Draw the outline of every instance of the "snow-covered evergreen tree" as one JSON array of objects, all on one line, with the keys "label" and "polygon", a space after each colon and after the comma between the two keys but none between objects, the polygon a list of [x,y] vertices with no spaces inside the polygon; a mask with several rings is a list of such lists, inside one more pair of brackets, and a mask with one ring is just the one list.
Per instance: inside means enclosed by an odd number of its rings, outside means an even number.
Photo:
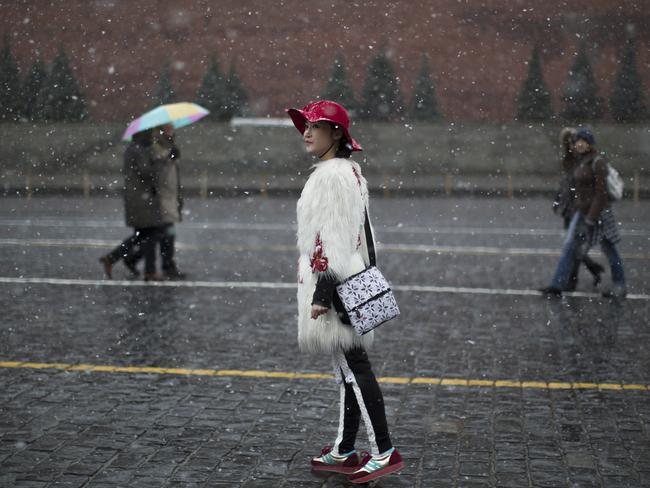
[{"label": "snow-covered evergreen tree", "polygon": [[153,103],[154,107],[160,105],[173,103],[176,101],[175,92],[172,82],[172,73],[170,64],[166,62],[159,76],[156,90],[153,97]]},{"label": "snow-covered evergreen tree", "polygon": [[334,101],[344,106],[353,116],[356,112],[358,107],[353,91],[347,79],[347,71],[342,56],[340,54],[335,58],[330,75],[321,98]]},{"label": "snow-covered evergreen tree", "polygon": [[366,78],[362,95],[362,104],[360,112],[360,116],[365,119],[369,119],[379,121],[384,121],[393,120],[401,116],[404,112],[404,104],[399,85],[399,83],[387,54],[383,50],[369,64]]},{"label": "snow-covered evergreen tree", "polygon": [[533,49],[528,65],[528,75],[524,82],[517,100],[517,112],[516,119],[525,122],[536,122],[549,120],[553,115],[550,92],[543,78],[541,59],[539,48],[536,45]]},{"label": "snow-covered evergreen tree", "polygon": [[35,121],[42,120],[45,116],[43,102],[44,98],[41,93],[44,89],[47,78],[47,71],[45,65],[42,60],[38,59],[32,63],[32,64],[23,85],[23,105],[22,116],[29,121]]},{"label": "snow-covered evergreen tree", "polygon": [[430,69],[427,54],[422,54],[420,71],[416,81],[410,115],[413,120],[424,121],[439,121],[442,117],[439,109],[434,86],[430,76]]},{"label": "snow-covered evergreen tree", "polygon": [[4,45],[0,52],[0,121],[17,121],[21,115],[21,82],[17,62],[12,52],[8,36],[5,36]]},{"label": "snow-covered evergreen tree", "polygon": [[41,90],[38,102],[43,105],[43,119],[50,121],[62,121],[69,122],[80,121],[86,119],[88,115],[85,102],[78,83],[75,77],[67,56],[62,47],[54,60],[49,74],[46,79],[42,90]]},{"label": "snow-covered evergreen tree", "polygon": [[601,119],[603,112],[603,102],[602,98],[598,96],[598,87],[596,83],[594,74],[589,60],[585,43],[583,42],[580,47],[575,59],[574,63],[569,72],[563,95],[564,109],[562,113],[563,118],[569,121],[578,122]]},{"label": "snow-covered evergreen tree", "polygon": [[629,38],[626,43],[620,64],[620,68],[615,81],[610,101],[610,108],[613,118],[619,122],[636,122],[646,120],[649,118],[648,108],[646,104],[643,82],[637,68],[635,43],[633,38]]},{"label": "snow-covered evergreen tree", "polygon": [[244,86],[239,76],[236,71],[235,60],[232,58],[228,75],[226,79],[226,102],[224,118],[230,119],[236,116],[241,116],[245,114],[247,110],[248,99],[248,95]]},{"label": "snow-covered evergreen tree", "polygon": [[229,98],[227,81],[220,69],[218,60],[216,56],[212,56],[209,63],[208,68],[197,93],[197,98],[196,102],[210,111],[210,118],[216,120],[225,120],[229,119],[228,112]]}]

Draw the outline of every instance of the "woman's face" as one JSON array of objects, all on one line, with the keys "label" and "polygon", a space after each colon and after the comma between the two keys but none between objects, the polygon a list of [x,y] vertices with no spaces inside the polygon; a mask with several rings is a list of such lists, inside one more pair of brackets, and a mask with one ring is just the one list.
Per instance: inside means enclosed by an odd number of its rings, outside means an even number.
[{"label": "woman's face", "polygon": [[342,136],[342,131],[339,129],[334,129],[330,123],[324,121],[310,122],[307,121],[303,135],[303,139],[307,152],[318,157],[323,156],[331,149],[335,148]]},{"label": "woman's face", "polygon": [[586,141],[582,139],[579,139],[574,142],[574,149],[577,153],[582,154],[586,153],[590,148],[590,145]]}]

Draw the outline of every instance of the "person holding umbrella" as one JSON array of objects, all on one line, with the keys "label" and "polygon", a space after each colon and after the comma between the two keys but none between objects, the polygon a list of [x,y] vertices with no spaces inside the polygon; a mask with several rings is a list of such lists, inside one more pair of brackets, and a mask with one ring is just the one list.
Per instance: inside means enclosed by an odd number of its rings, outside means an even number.
[{"label": "person holding umbrella", "polygon": [[[133,234],[108,254],[100,258],[106,276],[111,280],[113,265],[121,259],[134,276],[138,275],[136,264],[141,257],[145,259],[145,280],[182,279],[185,275],[179,272],[174,259],[175,237],[175,223],[180,221],[182,204],[180,193],[180,180],[177,162],[181,154],[175,143],[175,129],[193,123],[210,113],[196,104],[180,103],[158,107],[130,123],[122,139],[132,141],[125,153],[124,167],[125,189],[124,193],[127,224],[136,230]],[[155,250],[160,242],[163,274],[157,272]]]},{"label": "person holding umbrella", "polygon": [[167,155],[154,145],[154,129],[147,129],[134,134],[133,139],[125,151],[123,168],[125,215],[127,225],[134,229],[134,233],[108,254],[100,258],[107,278],[112,279],[112,266],[122,258],[127,267],[135,276],[139,275],[135,266],[136,260],[134,256],[139,255],[143,256],[145,261],[144,279],[148,281],[158,281],[163,280],[163,276],[156,271],[156,246],[160,238],[160,208],[158,200],[157,179],[157,168],[163,165]]},{"label": "person holding umbrella", "polygon": [[161,209],[160,216],[161,224],[159,228],[159,240],[162,265],[162,272],[165,279],[173,280],[184,279],[186,275],[179,271],[174,258],[175,252],[175,239],[176,233],[175,224],[181,221],[183,204],[181,194],[180,173],[178,163],[180,156],[180,151],[175,142],[175,132],[172,124],[167,124],[155,130],[154,137],[162,152],[166,152],[167,156],[157,168],[157,177],[156,181],[159,194]]}]

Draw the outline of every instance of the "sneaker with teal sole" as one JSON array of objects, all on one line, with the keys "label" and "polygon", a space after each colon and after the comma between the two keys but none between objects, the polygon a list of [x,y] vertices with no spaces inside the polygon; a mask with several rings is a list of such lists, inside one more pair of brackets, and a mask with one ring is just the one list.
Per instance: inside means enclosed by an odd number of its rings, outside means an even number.
[{"label": "sneaker with teal sole", "polygon": [[321,450],[320,456],[316,457],[311,460],[311,466],[313,471],[325,471],[349,474],[353,472],[359,468],[360,462],[359,457],[356,451],[352,451],[342,455],[335,455],[332,451],[332,447],[328,446]]},{"label": "sneaker with teal sole", "polygon": [[366,483],[386,475],[397,472],[403,468],[403,462],[401,456],[397,450],[393,448],[380,456],[372,456],[366,453],[362,460],[361,465],[358,469],[348,476],[348,480],[354,484],[359,484]]}]

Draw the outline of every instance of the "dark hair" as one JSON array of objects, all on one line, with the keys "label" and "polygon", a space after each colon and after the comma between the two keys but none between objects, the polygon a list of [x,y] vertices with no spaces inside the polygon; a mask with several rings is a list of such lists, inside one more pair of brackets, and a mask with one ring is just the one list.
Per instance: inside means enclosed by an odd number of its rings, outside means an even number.
[{"label": "dark hair", "polygon": [[352,147],[345,137],[342,137],[339,143],[339,146],[335,154],[336,158],[350,158],[352,152]]},{"label": "dark hair", "polygon": [[[350,158],[353,151],[351,145],[344,135],[343,135],[340,141],[335,153],[335,157],[340,158]],[[332,122],[328,122],[331,126],[333,130],[339,128],[339,125]]]},{"label": "dark hair", "polygon": [[133,142],[143,146],[149,146],[153,144],[153,132],[151,128],[146,130],[142,131],[133,134],[132,138]]}]

